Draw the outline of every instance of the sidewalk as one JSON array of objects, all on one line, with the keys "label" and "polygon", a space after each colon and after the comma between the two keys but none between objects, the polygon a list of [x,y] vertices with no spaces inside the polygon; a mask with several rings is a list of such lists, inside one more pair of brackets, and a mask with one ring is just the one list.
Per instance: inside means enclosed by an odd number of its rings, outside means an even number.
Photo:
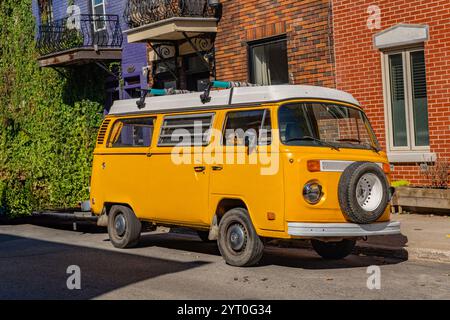
[{"label": "sidewalk", "polygon": [[392,215],[392,220],[401,221],[401,230],[402,234],[397,236],[378,236],[372,237],[367,241],[359,241],[356,248],[356,252],[361,254],[378,255],[389,257],[405,258],[415,260],[430,260],[450,263],[450,217],[442,216],[412,214]]}]

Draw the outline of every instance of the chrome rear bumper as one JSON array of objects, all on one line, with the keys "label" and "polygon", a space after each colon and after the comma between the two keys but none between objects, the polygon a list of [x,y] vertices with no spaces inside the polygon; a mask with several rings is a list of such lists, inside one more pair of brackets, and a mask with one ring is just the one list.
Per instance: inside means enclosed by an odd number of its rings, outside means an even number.
[{"label": "chrome rear bumper", "polygon": [[302,223],[292,222],[288,224],[288,234],[292,236],[307,237],[359,237],[379,235],[391,235],[400,234],[400,222],[386,222],[367,224],[339,223]]}]

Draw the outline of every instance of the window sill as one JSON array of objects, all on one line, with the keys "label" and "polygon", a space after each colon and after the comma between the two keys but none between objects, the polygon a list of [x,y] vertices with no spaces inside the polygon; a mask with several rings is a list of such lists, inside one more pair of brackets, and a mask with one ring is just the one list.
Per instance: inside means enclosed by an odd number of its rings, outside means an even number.
[{"label": "window sill", "polygon": [[430,162],[434,162],[436,159],[436,154],[431,152],[425,151],[412,151],[408,152],[389,152],[387,153],[388,159],[390,163],[409,163]]}]

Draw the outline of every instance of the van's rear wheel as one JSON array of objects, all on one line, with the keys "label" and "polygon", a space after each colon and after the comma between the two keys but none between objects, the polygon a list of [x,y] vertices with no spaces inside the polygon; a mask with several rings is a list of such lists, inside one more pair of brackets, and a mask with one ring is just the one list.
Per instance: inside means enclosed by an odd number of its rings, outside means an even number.
[{"label": "van's rear wheel", "polygon": [[110,210],[108,218],[108,232],[110,239],[111,243],[117,248],[130,248],[135,246],[138,244],[142,227],[140,222],[137,218],[132,210],[128,207],[120,205],[114,205]]},{"label": "van's rear wheel", "polygon": [[356,241],[347,239],[337,242],[325,242],[313,239],[312,238],[311,243],[315,251],[323,258],[329,260],[337,260],[342,259],[349,255],[352,251],[355,246]]},{"label": "van's rear wheel", "polygon": [[229,265],[242,267],[245,266],[251,266],[257,264],[261,258],[263,254],[264,245],[256,232],[246,209],[240,208],[236,208],[230,210],[224,215],[219,224],[219,229],[218,246],[222,256]]}]

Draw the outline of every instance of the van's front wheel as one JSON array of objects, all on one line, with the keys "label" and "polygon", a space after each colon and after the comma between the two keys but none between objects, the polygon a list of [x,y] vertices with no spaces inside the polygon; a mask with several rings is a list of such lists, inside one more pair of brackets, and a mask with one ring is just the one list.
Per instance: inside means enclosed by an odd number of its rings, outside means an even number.
[{"label": "van's front wheel", "polygon": [[315,251],[323,258],[329,260],[337,260],[342,259],[349,255],[352,251],[355,246],[356,242],[357,241],[346,239],[336,242],[325,242],[313,239],[312,238],[311,243]]},{"label": "van's front wheel", "polygon": [[264,245],[255,230],[247,211],[242,208],[236,208],[228,211],[221,220],[219,226],[219,231],[218,246],[222,256],[229,265],[242,267],[255,265],[261,258],[263,254]]},{"label": "van's front wheel", "polygon": [[135,246],[138,244],[142,227],[140,222],[137,218],[132,210],[128,207],[120,205],[114,205],[110,210],[108,218],[108,232],[110,239],[111,243],[117,248],[130,248]]}]

